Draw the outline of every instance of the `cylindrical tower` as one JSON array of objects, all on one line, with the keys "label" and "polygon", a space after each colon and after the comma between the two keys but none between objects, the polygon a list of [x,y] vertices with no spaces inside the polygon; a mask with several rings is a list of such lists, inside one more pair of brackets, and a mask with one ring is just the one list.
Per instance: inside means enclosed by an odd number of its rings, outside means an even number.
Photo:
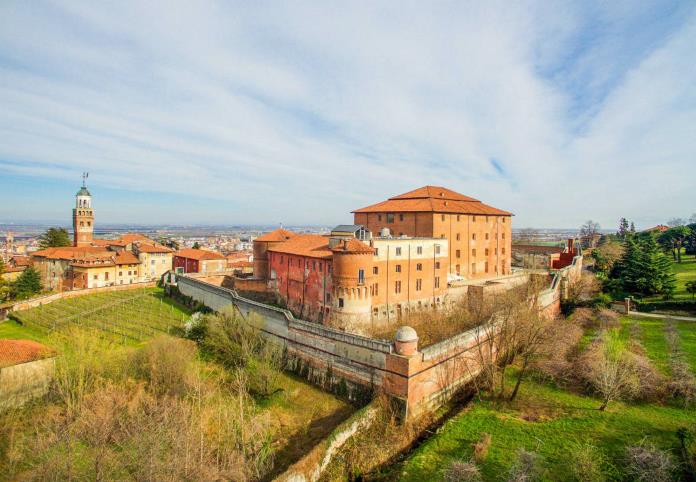
[{"label": "cylindrical tower", "polygon": [[369,323],[372,304],[372,288],[376,279],[373,273],[373,259],[374,249],[356,239],[341,240],[332,248],[333,256],[333,268],[332,279],[334,295],[333,300],[333,315],[339,325]]}]

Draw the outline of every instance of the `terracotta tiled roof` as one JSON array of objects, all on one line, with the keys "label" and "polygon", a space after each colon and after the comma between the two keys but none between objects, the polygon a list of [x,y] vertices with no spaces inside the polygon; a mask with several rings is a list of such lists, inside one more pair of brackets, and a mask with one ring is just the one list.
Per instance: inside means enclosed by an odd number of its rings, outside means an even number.
[{"label": "terracotta tiled roof", "polygon": [[252,252],[250,251],[240,251],[236,252],[233,252],[224,257],[229,261],[231,262],[234,261],[248,261],[251,256],[252,256]]},{"label": "terracotta tiled roof", "polygon": [[102,246],[106,247],[111,246],[119,246],[124,247],[128,244],[126,242],[119,239],[108,240],[106,239],[95,239],[91,242],[93,246]]},{"label": "terracotta tiled roof", "polygon": [[184,248],[186,249],[181,249],[175,252],[173,256],[184,258],[200,260],[224,260],[225,258],[221,253],[215,252],[202,249]]},{"label": "terracotta tiled roof", "polygon": [[669,228],[670,230],[669,226],[663,225],[657,225],[657,226],[644,230],[644,232],[651,232],[656,231],[663,232],[668,230]]},{"label": "terracotta tiled roof", "polygon": [[124,243],[129,244],[136,241],[141,241],[148,242],[152,244],[154,241],[146,236],[139,233],[127,233],[122,235],[119,239]]},{"label": "terracotta tiled roof", "polygon": [[0,368],[24,363],[48,357],[54,354],[53,350],[43,344],[29,340],[14,340],[0,339]]},{"label": "terracotta tiled roof", "polygon": [[233,268],[244,268],[253,267],[253,262],[249,261],[241,260],[243,261],[234,261],[228,262],[228,267]]},{"label": "terracotta tiled roof", "polygon": [[283,242],[269,247],[269,251],[316,258],[330,258],[332,253],[328,246],[329,242],[329,238],[325,236],[314,234],[298,234]]},{"label": "terracotta tiled roof", "polygon": [[30,256],[26,256],[19,255],[15,256],[14,256],[10,259],[9,264],[11,264],[17,267],[28,266],[31,264],[31,260]]},{"label": "terracotta tiled roof", "polygon": [[20,272],[24,271],[27,267],[28,266],[19,266],[15,267],[9,266],[5,266],[3,273],[13,273]]},{"label": "terracotta tiled roof", "polygon": [[83,258],[98,256],[109,256],[110,252],[106,249],[102,247],[89,246],[75,247],[56,247],[43,249],[32,253],[32,257],[41,257],[49,259],[54,259],[73,260]]},{"label": "terracotta tiled roof", "polygon": [[350,238],[342,241],[337,245],[330,250],[334,252],[357,253],[374,253],[374,249],[359,240],[354,238]]},{"label": "terracotta tiled roof", "polygon": [[162,245],[155,243],[152,244],[148,243],[138,242],[134,242],[137,247],[138,251],[146,253],[172,253],[173,250]]},{"label": "terracotta tiled roof", "polygon": [[119,265],[130,264],[139,264],[140,262],[139,258],[129,251],[125,250],[120,250],[116,252],[114,257],[113,257],[115,264]]},{"label": "terracotta tiled roof", "polygon": [[355,213],[376,212],[380,213],[391,212],[430,212],[464,214],[483,215],[499,215],[508,216],[513,214],[485,204],[478,200],[455,192],[445,188],[434,186],[426,186],[410,192],[390,198],[385,201],[353,211]]},{"label": "terracotta tiled roof", "polygon": [[264,234],[256,239],[255,241],[267,242],[280,241],[285,241],[295,236],[294,232],[280,228],[273,231]]}]

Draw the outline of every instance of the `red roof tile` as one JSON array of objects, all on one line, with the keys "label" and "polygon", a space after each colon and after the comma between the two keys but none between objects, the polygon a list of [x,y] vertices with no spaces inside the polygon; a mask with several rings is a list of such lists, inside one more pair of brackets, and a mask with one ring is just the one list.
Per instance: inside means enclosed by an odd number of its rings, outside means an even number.
[{"label": "red roof tile", "polygon": [[178,250],[174,254],[174,256],[184,258],[199,260],[224,260],[225,258],[223,255],[217,252],[201,249],[186,248]]},{"label": "red roof tile", "polygon": [[334,252],[359,253],[374,253],[374,248],[369,246],[357,239],[353,238],[348,238],[350,239],[343,240],[337,245],[333,248],[330,250]]},{"label": "red roof tile", "polygon": [[70,260],[98,256],[109,256],[111,252],[102,247],[89,246],[75,247],[53,247],[33,252],[31,257],[41,257],[49,259],[57,259]]},{"label": "red roof tile", "polygon": [[172,253],[173,250],[162,245],[155,243],[149,244],[151,243],[138,242],[134,242],[135,246],[137,247],[138,251],[146,253]]},{"label": "red roof tile", "polygon": [[129,251],[125,250],[118,250],[113,258],[115,262],[115,264],[119,265],[132,264],[139,264],[140,262],[139,258]]},{"label": "red roof tile", "polygon": [[48,357],[54,354],[53,350],[43,344],[29,340],[14,340],[0,339],[0,368],[24,363]]},{"label": "red roof tile", "polygon": [[483,215],[496,215],[509,216],[513,214],[485,204],[478,200],[455,192],[445,188],[434,186],[426,186],[410,192],[390,198],[385,201],[353,211],[353,213],[383,212],[430,212],[464,214]]},{"label": "red roof tile", "polygon": [[268,242],[272,242],[285,241],[295,236],[294,232],[280,228],[273,231],[266,233],[259,237],[255,239],[255,241]]},{"label": "red roof tile", "polygon": [[286,241],[269,247],[267,251],[317,258],[330,258],[332,253],[328,246],[329,242],[329,237],[315,234],[299,234],[292,237]]}]

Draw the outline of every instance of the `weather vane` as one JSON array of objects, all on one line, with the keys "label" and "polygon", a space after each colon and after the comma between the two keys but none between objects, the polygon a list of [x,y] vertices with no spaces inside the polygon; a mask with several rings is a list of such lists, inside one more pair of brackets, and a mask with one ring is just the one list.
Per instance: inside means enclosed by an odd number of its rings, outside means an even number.
[{"label": "weather vane", "polygon": [[88,177],[89,173],[84,171],[82,175],[83,187],[86,187],[85,182],[86,184],[86,180]]}]

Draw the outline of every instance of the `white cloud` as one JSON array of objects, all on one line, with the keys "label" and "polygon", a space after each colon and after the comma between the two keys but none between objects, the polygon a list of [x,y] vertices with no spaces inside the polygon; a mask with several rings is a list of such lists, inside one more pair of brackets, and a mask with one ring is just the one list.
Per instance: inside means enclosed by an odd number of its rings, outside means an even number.
[{"label": "white cloud", "polygon": [[[32,1],[0,4],[0,169],[10,173],[59,178],[90,169],[97,194],[99,186],[169,193],[198,193],[230,208],[220,221],[329,223],[350,220],[349,210],[427,183],[445,185],[517,213],[516,226],[574,226],[591,216],[606,225],[624,215],[643,225],[695,209],[696,199],[693,177],[683,175],[696,151],[694,85],[696,78],[690,56],[696,22],[693,9],[663,18],[632,47],[631,30],[656,9],[656,3],[614,5],[611,10],[583,4],[512,3],[316,3],[236,4],[209,2],[139,2],[40,4]],[[135,221],[158,222],[143,211]],[[506,171],[501,176],[490,162],[495,158]]]}]

